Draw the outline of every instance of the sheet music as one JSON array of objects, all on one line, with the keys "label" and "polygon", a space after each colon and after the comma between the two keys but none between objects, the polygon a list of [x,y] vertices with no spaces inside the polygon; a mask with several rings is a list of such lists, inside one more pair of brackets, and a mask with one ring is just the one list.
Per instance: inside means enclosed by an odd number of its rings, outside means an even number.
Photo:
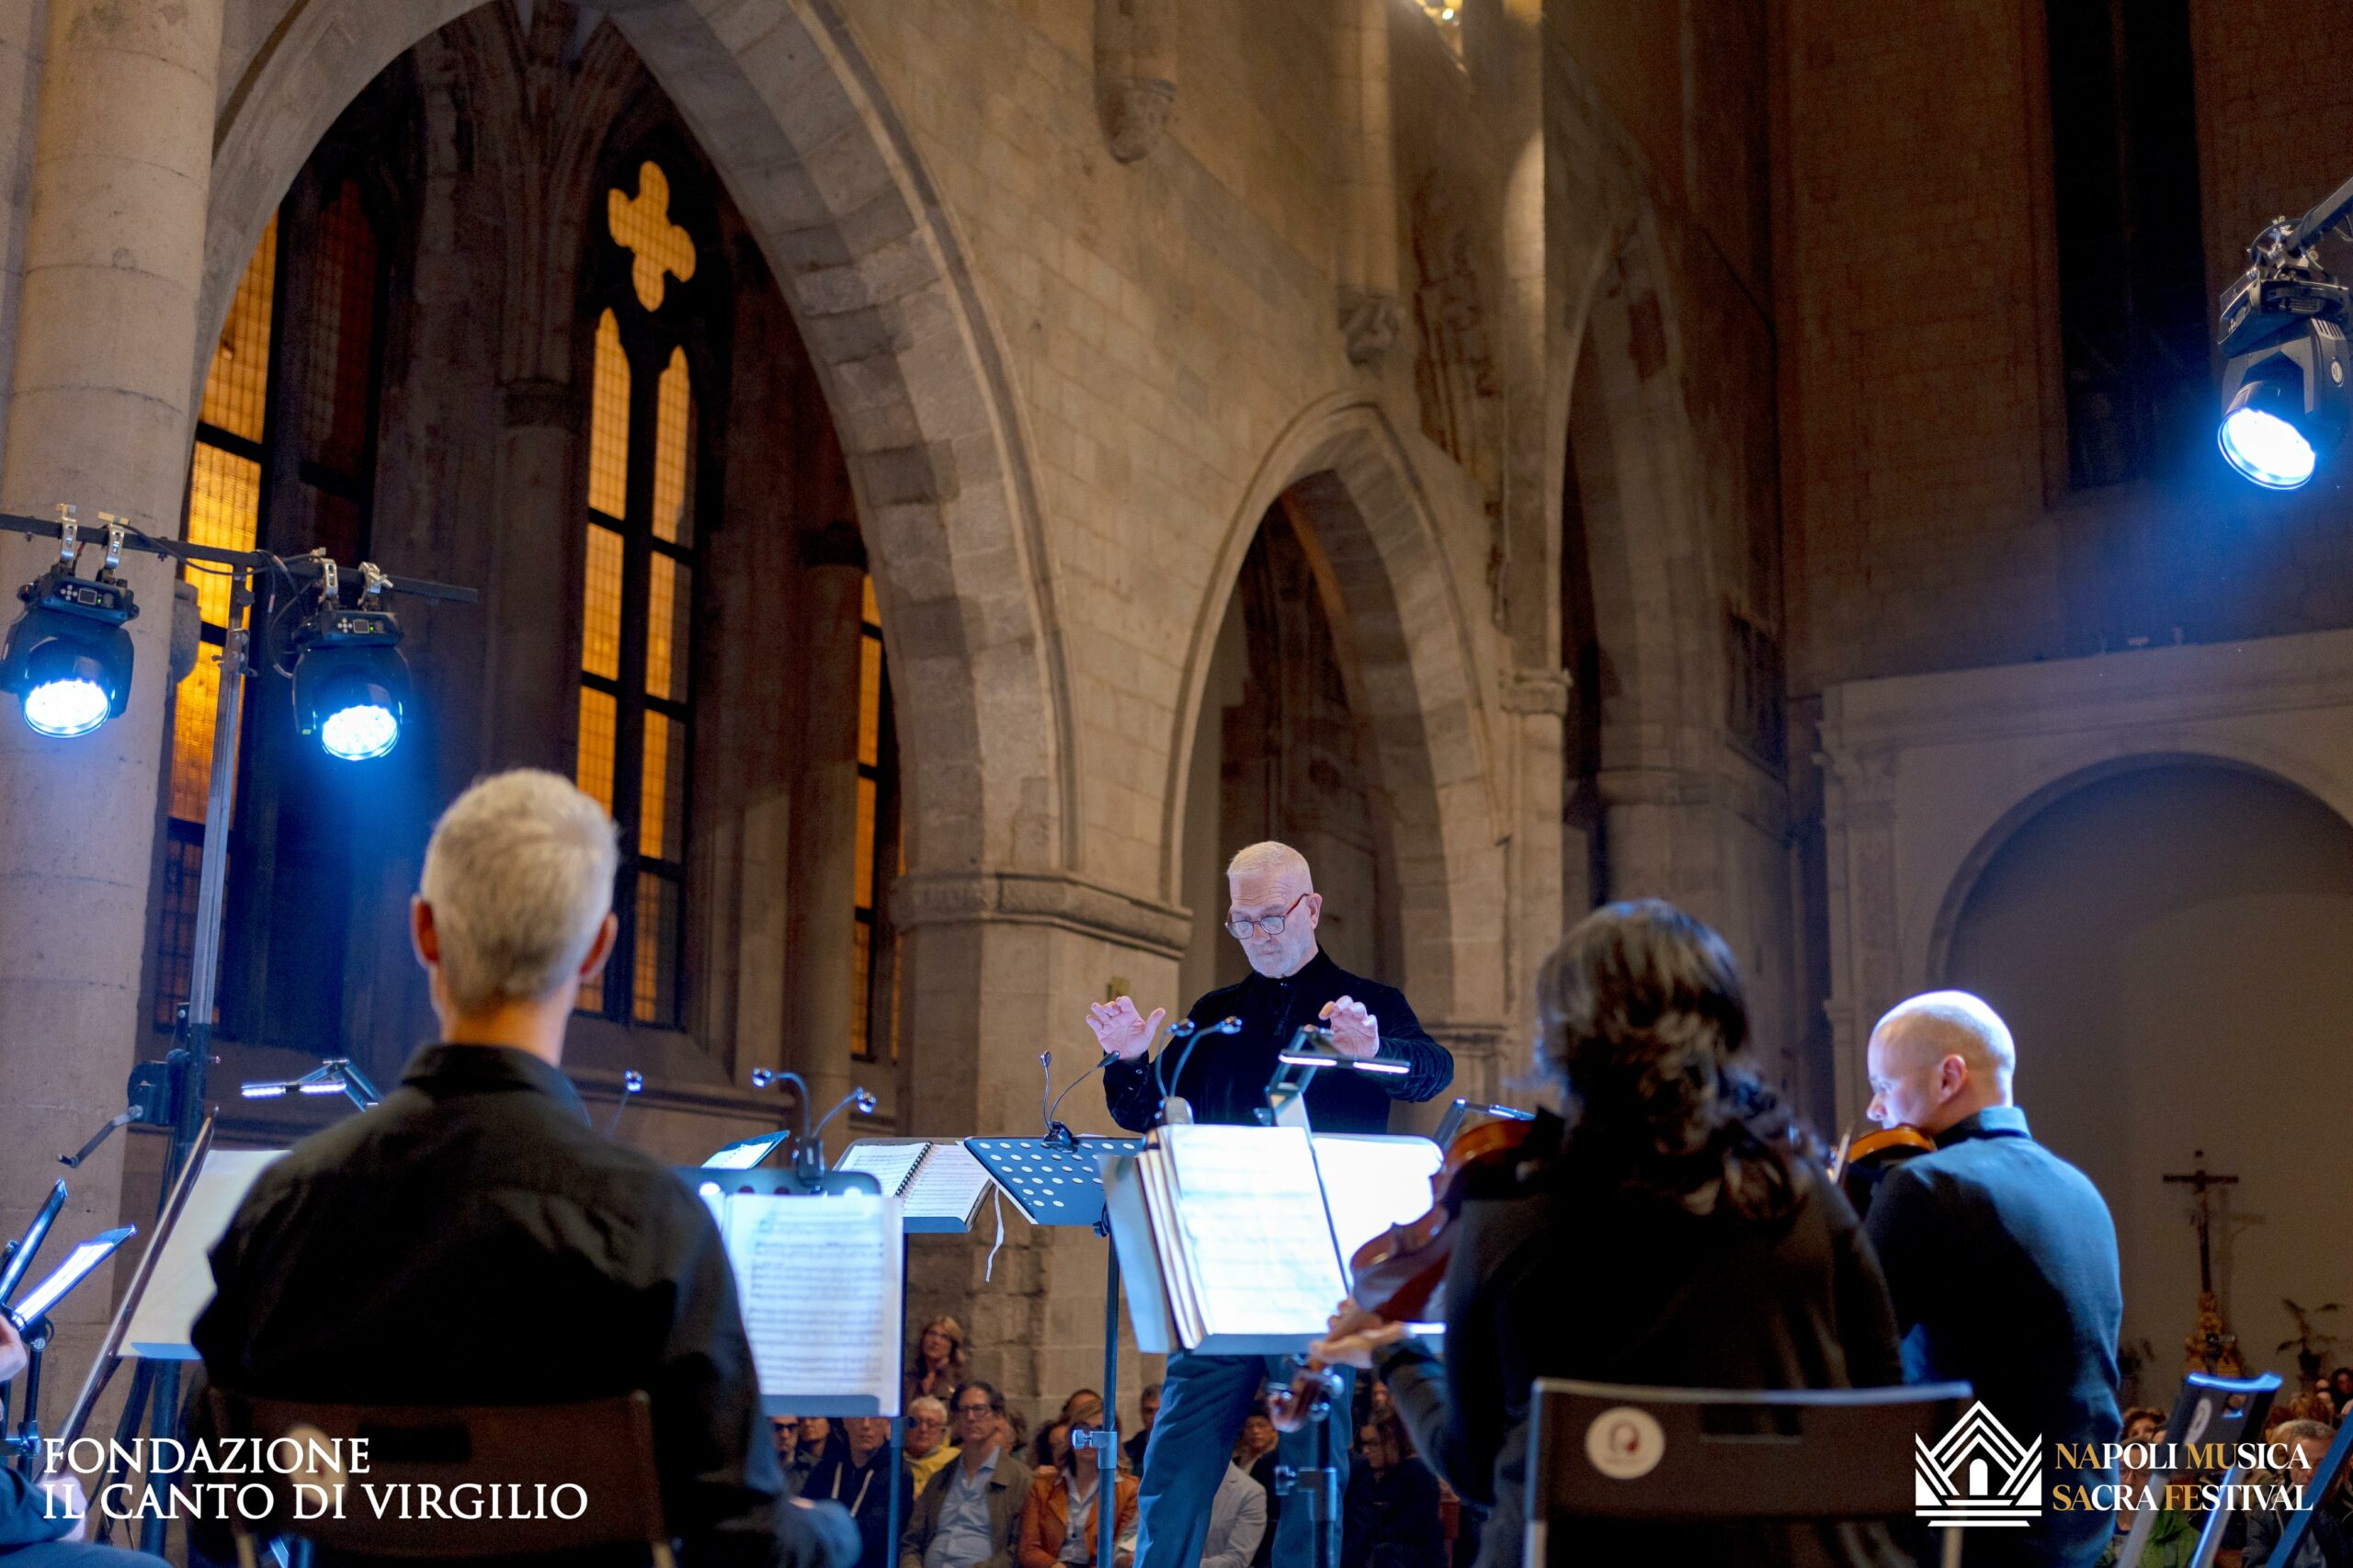
[{"label": "sheet music", "polygon": [[902,1194],[909,1218],[936,1216],[968,1222],[980,1199],[992,1184],[984,1166],[960,1142],[932,1142]]},{"label": "sheet music", "polygon": [[190,1338],[193,1324],[216,1293],[208,1255],[223,1235],[249,1188],[263,1170],[285,1152],[278,1150],[210,1150],[195,1177],[184,1209],[167,1239],[124,1335],[123,1354],[154,1359],[196,1359]]},{"label": "sheet music", "polygon": [[1313,1146],[1339,1250],[1345,1258],[1393,1224],[1409,1223],[1428,1212],[1433,1203],[1431,1178],[1443,1164],[1443,1152],[1429,1139],[1411,1136],[1313,1134]]},{"label": "sheet music", "polygon": [[1177,1210],[1206,1335],[1320,1335],[1347,1290],[1308,1134],[1303,1129],[1187,1126],[1163,1130],[1163,1147],[1170,1158]]},{"label": "sheet music", "polygon": [[763,1395],[812,1398],[872,1396],[884,1415],[899,1414],[899,1333],[903,1288],[901,1204],[892,1197],[849,1193],[815,1197],[737,1194],[726,1199],[722,1234],[736,1274],[741,1306]]},{"label": "sheet music", "polygon": [[853,1144],[834,1163],[836,1170],[863,1172],[876,1177],[884,1195],[904,1197],[908,1182],[933,1146],[926,1142],[886,1142],[868,1141]]}]

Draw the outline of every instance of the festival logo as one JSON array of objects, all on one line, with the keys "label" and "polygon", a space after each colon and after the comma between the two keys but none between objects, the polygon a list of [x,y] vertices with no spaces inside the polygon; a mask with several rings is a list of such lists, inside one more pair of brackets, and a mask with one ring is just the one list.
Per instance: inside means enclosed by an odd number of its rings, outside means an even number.
[{"label": "festival logo", "polygon": [[2006,1527],[2021,1528],[2041,1515],[2040,1436],[2020,1443],[1981,1402],[1974,1403],[1934,1448],[1915,1436],[1915,1500],[1917,1516],[1940,1528]]}]

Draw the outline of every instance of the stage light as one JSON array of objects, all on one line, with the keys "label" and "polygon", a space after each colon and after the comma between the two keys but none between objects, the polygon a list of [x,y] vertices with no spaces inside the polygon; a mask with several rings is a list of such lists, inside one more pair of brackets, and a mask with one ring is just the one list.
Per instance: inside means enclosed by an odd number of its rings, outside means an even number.
[{"label": "stage light", "polygon": [[124,624],[139,611],[131,587],[106,571],[94,580],[76,577],[70,562],[61,561],[18,592],[27,606],[0,644],[0,686],[18,695],[26,724],[42,735],[65,739],[88,733],[124,710],[130,699],[134,651]]},{"label": "stage light", "polygon": [[2319,241],[2353,210],[2353,180],[2348,182],[2299,219],[2278,218],[2262,229],[2247,249],[2248,266],[2218,301],[2216,342],[2225,358],[2216,440],[2225,460],[2243,478],[2266,488],[2288,492],[2305,485],[2342,442],[2353,415],[2347,331],[2353,319],[2353,296],[2320,264]]},{"label": "stage light", "polygon": [[299,731],[305,735],[315,733],[328,755],[349,762],[383,757],[397,745],[410,695],[409,674],[398,646],[403,633],[394,615],[375,606],[381,576],[365,566],[370,585],[357,608],[345,608],[337,602],[333,571],[324,576],[319,608],[290,640],[296,655],[293,694]]},{"label": "stage light", "polygon": [[2233,357],[2226,365],[2218,442],[2227,462],[2249,482],[2275,490],[2296,490],[2310,481],[2320,463],[2341,443],[2353,406],[2353,389],[2347,389],[2347,343],[2336,322],[2305,318],[2272,334],[2258,347]]}]

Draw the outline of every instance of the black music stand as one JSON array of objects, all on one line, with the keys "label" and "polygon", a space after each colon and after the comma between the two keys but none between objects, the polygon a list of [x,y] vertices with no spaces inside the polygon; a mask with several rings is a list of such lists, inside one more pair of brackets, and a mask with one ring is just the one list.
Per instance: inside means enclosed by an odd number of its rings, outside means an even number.
[{"label": "black music stand", "polygon": [[[2274,1372],[2239,1381],[2195,1371],[2187,1375],[2165,1431],[2168,1446],[2227,1444],[2234,1454],[2241,1441],[2260,1441],[2265,1416],[2283,1381]],[[2234,1461],[2218,1478],[2222,1503],[2207,1514],[2189,1568],[2211,1568],[2231,1515],[2231,1490],[2241,1483],[2245,1467]],[[2141,1509],[2117,1559],[2116,1568],[2137,1568],[2154,1528],[2159,1510]],[[2195,1467],[2169,1471],[2165,1482],[2187,1480],[2202,1473]],[[2272,1561],[2284,1564],[2290,1560],[2284,1552],[2275,1552]]]},{"label": "black music stand", "polygon": [[2312,1526],[2313,1516],[2321,1501],[2331,1495],[2339,1481],[2353,1465],[2353,1419],[2347,1419],[2340,1426],[2329,1449],[2316,1468],[2306,1490],[2306,1505],[2290,1517],[2268,1561],[2283,1565],[2291,1562]]},{"label": "black music stand", "polygon": [[[869,1173],[839,1171],[807,1173],[789,1165],[774,1166],[679,1166],[673,1169],[700,1198],[715,1187],[722,1197],[737,1194],[810,1197],[858,1193],[881,1195],[880,1181]],[[903,1418],[890,1419],[886,1538],[894,1552],[902,1524],[900,1513],[901,1483],[904,1479]],[[863,1415],[874,1413],[849,1407],[848,1403],[822,1398],[796,1402],[792,1414],[816,1415]],[[904,1356],[905,1296],[905,1246],[903,1229],[901,1272],[902,1325],[898,1339]]]},{"label": "black music stand", "polygon": [[[998,1187],[1033,1224],[1051,1228],[1088,1227],[1108,1238],[1101,1163],[1107,1157],[1137,1155],[1145,1147],[1142,1138],[1065,1137],[1058,1135],[1045,1138],[973,1137],[963,1142]],[[1097,1451],[1098,1568],[1114,1568],[1117,1511],[1118,1440],[1117,1381],[1119,1352],[1120,1269],[1116,1247],[1107,1246],[1106,1347],[1103,1385],[1104,1421],[1092,1440]]]}]

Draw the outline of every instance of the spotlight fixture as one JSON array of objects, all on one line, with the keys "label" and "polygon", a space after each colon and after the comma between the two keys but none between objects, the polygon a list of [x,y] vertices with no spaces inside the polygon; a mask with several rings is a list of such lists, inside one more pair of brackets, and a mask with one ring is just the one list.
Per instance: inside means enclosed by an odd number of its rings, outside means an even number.
[{"label": "spotlight fixture", "polygon": [[124,529],[108,517],[107,559],[96,579],[81,578],[74,570],[82,540],[68,508],[63,508],[61,559],[17,593],[27,607],[0,642],[0,687],[18,695],[25,723],[40,734],[62,739],[87,734],[126,710],[131,684],[134,651],[124,624],[140,613],[131,588],[117,575]]},{"label": "spotlight fixture", "polygon": [[293,692],[299,733],[317,735],[326,753],[344,761],[362,761],[385,756],[397,744],[410,694],[409,670],[397,647],[403,633],[394,614],[380,607],[386,578],[373,564],[362,563],[363,589],[358,606],[347,608],[340,603],[336,570],[330,561],[324,565],[318,607],[290,640],[296,660]]},{"label": "spotlight fixture", "polygon": [[2296,221],[2279,217],[2265,227],[2248,247],[2249,267],[2220,299],[2216,341],[2225,358],[2217,438],[2222,456],[2242,477],[2267,489],[2288,491],[2304,486],[2342,441],[2353,415],[2353,351],[2348,351],[2347,330],[2353,318],[2353,295],[2323,267],[2316,254],[2319,241],[2353,209],[2353,181]]}]

